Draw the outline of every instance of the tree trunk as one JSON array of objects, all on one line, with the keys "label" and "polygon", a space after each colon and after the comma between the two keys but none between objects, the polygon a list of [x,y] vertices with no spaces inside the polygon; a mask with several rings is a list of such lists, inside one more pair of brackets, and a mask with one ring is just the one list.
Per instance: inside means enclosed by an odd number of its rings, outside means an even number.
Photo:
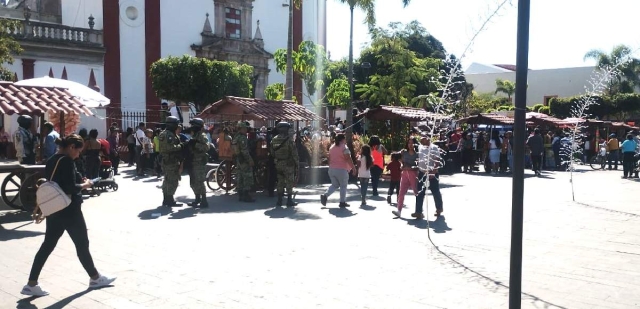
[{"label": "tree trunk", "polygon": [[284,100],[291,100],[293,97],[293,61],[292,57],[293,47],[293,20],[294,6],[293,0],[289,0],[289,17],[288,30],[287,53],[287,59],[285,77],[285,91]]},{"label": "tree trunk", "polygon": [[347,125],[349,129],[347,129],[346,134],[347,143],[352,146],[352,133],[353,117],[352,112],[354,97],[354,91],[353,72],[354,68],[353,57],[353,31],[354,11],[354,7],[352,4],[350,7],[350,33],[349,56],[349,69],[348,76],[350,88],[350,99],[347,105]]}]

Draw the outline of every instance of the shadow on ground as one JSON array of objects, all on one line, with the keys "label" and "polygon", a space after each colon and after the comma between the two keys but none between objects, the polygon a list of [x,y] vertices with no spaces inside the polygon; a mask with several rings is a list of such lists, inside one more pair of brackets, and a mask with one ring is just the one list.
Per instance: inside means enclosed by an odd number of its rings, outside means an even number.
[{"label": "shadow on ground", "polygon": [[[0,242],[38,236],[45,234],[41,232],[27,231],[20,230],[22,227],[33,224],[30,213],[22,211],[8,211],[0,214]],[[6,229],[2,224],[16,223],[23,222],[25,223],[17,227],[10,229]]]}]

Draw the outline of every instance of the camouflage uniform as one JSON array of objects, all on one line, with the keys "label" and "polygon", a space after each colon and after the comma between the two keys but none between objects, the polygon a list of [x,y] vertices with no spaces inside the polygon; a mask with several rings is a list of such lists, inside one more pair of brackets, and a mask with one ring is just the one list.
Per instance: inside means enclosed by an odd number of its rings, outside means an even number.
[{"label": "camouflage uniform", "polygon": [[[248,141],[245,130],[245,133],[240,132],[236,134],[232,141],[232,145],[234,154],[237,172],[237,189],[240,201],[253,202],[254,200],[248,195],[254,184],[253,169],[254,163],[248,148]],[[242,122],[238,123],[238,129],[247,128],[247,124]]]},{"label": "camouflage uniform", "polygon": [[284,188],[286,187],[288,197],[287,206],[290,207],[295,205],[292,199],[293,193],[293,187],[295,180],[295,174],[298,170],[299,160],[297,151],[295,145],[287,131],[290,126],[288,123],[278,123],[278,130],[281,130],[279,135],[278,135],[272,139],[270,151],[275,159],[275,163],[277,174],[277,193],[278,199],[277,206],[282,206],[282,199],[284,192]]},{"label": "camouflage uniform", "polygon": [[197,141],[191,150],[193,154],[192,169],[191,181],[190,185],[194,192],[194,194],[199,194],[203,195],[206,193],[205,184],[204,184],[206,176],[206,164],[208,160],[209,142],[204,132],[200,132],[191,139]]},{"label": "camouflage uniform", "polygon": [[194,131],[193,135],[189,143],[189,147],[191,162],[189,170],[190,181],[190,185],[196,197],[195,201],[189,206],[207,208],[208,204],[206,197],[206,189],[204,183],[206,179],[206,165],[208,161],[209,142],[205,132],[201,131],[204,124],[201,118],[195,118],[190,121],[191,127],[198,130]]},{"label": "camouflage uniform", "polygon": [[179,170],[181,161],[181,156],[183,147],[178,136],[173,132],[168,129],[162,131],[158,137],[159,143],[159,151],[162,156],[162,166],[164,173],[164,178],[162,186],[162,190],[164,195],[164,200],[163,205],[168,206],[178,206],[173,197],[177,189],[180,176]]}]

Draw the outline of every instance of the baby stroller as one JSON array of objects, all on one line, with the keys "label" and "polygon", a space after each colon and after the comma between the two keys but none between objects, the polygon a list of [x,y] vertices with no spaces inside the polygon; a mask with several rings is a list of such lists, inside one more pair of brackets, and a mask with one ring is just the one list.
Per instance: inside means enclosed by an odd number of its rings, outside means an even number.
[{"label": "baby stroller", "polygon": [[102,150],[105,155],[101,157],[101,162],[99,174],[99,180],[94,183],[93,187],[97,192],[106,191],[111,188],[114,192],[118,190],[118,185],[114,178],[114,173],[112,163],[109,159],[109,143],[105,140],[99,140],[102,145]]}]

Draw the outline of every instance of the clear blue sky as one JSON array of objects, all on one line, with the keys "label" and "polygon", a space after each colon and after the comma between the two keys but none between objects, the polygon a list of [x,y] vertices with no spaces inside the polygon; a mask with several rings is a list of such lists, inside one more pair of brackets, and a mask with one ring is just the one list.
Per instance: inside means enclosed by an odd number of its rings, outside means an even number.
[{"label": "clear blue sky", "polygon": [[[532,0],[529,68],[536,69],[570,67],[593,65],[593,61],[583,62],[583,55],[591,49],[601,49],[609,52],[615,45],[624,44],[635,50],[640,48],[640,34],[637,30],[640,13],[640,0],[630,0],[586,1],[580,0]],[[442,42],[447,51],[459,56],[478,28],[500,1],[496,0],[412,0],[412,4],[406,8],[402,7],[401,0],[377,0],[377,26],[384,26],[397,21],[406,23],[416,19],[433,35]],[[515,64],[516,44],[517,0],[512,0],[512,4],[503,9],[500,15],[493,17],[487,29],[481,33],[475,41],[472,48],[463,61],[464,69],[472,62],[488,64]],[[335,60],[348,56],[349,30],[349,7],[334,0],[327,0],[327,48],[331,54],[331,58]],[[370,40],[366,25],[363,24],[364,14],[356,9],[354,25],[354,54],[356,58],[361,48]]]}]

